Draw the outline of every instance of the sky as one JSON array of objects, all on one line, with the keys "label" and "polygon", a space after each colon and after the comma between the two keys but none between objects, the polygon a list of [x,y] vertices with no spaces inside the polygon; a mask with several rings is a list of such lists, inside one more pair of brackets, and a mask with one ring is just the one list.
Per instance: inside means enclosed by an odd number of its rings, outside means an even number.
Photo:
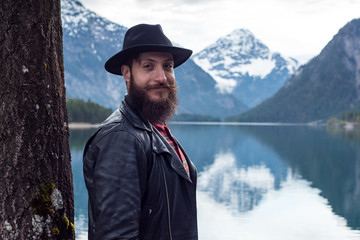
[{"label": "sky", "polygon": [[160,24],[171,41],[184,47],[192,49],[196,53],[200,51],[238,28],[245,28],[249,30],[271,50],[296,59],[303,63],[317,55],[345,24],[356,18],[360,18],[360,0],[226,0],[119,0],[80,0],[84,6],[109,20],[129,28],[139,23]]}]

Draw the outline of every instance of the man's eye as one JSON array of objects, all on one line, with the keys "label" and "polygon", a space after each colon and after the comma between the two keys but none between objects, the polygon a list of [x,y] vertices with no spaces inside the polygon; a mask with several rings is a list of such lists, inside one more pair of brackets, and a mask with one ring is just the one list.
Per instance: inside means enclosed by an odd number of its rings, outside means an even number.
[{"label": "man's eye", "polygon": [[153,67],[152,66],[151,64],[147,64],[143,66],[143,67],[148,69]]},{"label": "man's eye", "polygon": [[172,69],[173,67],[173,65],[171,64],[165,64],[165,68]]}]

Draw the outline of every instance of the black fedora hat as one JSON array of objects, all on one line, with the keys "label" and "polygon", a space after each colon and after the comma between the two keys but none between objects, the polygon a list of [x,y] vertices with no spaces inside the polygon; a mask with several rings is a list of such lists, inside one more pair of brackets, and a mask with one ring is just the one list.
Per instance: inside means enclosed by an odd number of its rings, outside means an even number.
[{"label": "black fedora hat", "polygon": [[145,52],[168,52],[172,53],[174,61],[174,68],[180,65],[186,61],[192,54],[192,50],[187,49],[173,46],[170,40],[164,35],[162,28],[159,24],[155,25],[144,24],[140,24],[128,29],[125,35],[123,45],[123,49],[119,52],[110,58],[105,64],[105,69],[109,72],[114,74],[121,75],[121,67],[126,61],[129,57],[135,54]]}]

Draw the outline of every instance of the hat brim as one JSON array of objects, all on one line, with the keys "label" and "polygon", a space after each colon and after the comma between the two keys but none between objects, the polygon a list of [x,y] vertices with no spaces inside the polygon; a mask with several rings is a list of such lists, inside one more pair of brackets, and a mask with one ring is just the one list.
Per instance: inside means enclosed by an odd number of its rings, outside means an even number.
[{"label": "hat brim", "polygon": [[125,49],[112,56],[105,64],[105,70],[111,73],[118,75],[122,75],[121,71],[121,67],[126,61],[130,56],[140,53],[145,52],[168,52],[173,55],[174,63],[174,68],[178,67],[186,61],[192,54],[192,50],[178,47],[171,46],[151,45],[140,45],[138,46],[134,46],[130,48]]}]

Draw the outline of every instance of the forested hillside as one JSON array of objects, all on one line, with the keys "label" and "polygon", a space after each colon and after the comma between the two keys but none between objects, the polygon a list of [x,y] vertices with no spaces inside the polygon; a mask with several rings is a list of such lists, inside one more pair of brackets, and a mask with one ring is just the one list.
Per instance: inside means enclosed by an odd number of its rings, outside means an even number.
[{"label": "forested hillside", "polygon": [[71,122],[79,122],[96,123],[100,123],[102,122],[113,112],[111,108],[106,108],[100,105],[89,100],[86,103],[84,100],[78,99],[74,99],[68,98],[66,102],[67,106],[68,116],[68,121]]}]

